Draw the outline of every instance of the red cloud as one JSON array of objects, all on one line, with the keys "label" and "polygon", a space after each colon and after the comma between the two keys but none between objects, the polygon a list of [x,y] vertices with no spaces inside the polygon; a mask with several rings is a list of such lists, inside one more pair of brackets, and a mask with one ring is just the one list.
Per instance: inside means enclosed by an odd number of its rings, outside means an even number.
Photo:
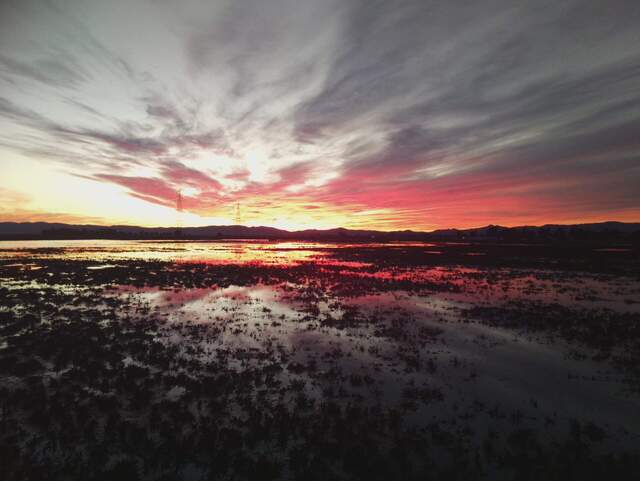
[{"label": "red cloud", "polygon": [[221,183],[202,172],[188,167],[181,163],[176,161],[171,161],[165,163],[161,173],[163,178],[177,185],[185,184],[198,189],[201,191],[208,191],[213,189],[218,190],[222,188]]},{"label": "red cloud", "polygon": [[151,178],[124,176],[105,174],[98,174],[94,178],[107,181],[126,187],[131,191],[131,195],[138,198],[154,203],[167,206],[175,205],[177,195],[177,191],[163,180],[155,178]]}]

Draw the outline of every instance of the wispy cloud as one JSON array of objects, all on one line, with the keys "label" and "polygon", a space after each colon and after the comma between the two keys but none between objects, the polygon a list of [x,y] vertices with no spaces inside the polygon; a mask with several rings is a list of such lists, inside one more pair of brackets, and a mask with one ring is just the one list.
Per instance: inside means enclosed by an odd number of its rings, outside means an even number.
[{"label": "wispy cloud", "polygon": [[640,5],[630,1],[507,2],[341,1],[248,0],[239,2],[125,2],[120,9],[82,2],[6,2],[0,9],[0,147],[50,165],[68,174],[123,187],[133,197],[161,206],[173,207],[177,191],[185,191],[185,209],[200,215],[226,215],[234,202],[246,203],[256,223],[267,223],[288,204],[292,215],[324,211],[342,215],[339,221],[385,228],[507,223],[626,217],[640,214],[640,143],[637,131],[640,113]]}]

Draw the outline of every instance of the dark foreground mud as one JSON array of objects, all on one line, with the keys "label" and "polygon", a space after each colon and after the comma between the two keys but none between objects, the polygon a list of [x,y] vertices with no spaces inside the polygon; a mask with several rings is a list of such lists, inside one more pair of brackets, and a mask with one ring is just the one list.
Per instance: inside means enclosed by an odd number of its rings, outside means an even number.
[{"label": "dark foreground mud", "polygon": [[363,480],[445,479],[564,480],[640,479],[640,263],[636,252],[621,246],[359,245],[264,245],[142,243],[137,245],[3,248],[0,259],[0,480],[234,480],[238,479]]}]

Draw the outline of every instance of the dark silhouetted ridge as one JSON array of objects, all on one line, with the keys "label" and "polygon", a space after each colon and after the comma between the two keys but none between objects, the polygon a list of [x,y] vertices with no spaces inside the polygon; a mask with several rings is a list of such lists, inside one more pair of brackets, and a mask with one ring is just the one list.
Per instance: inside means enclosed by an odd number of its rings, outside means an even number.
[{"label": "dark silhouetted ridge", "polygon": [[0,239],[7,240],[68,239],[130,239],[134,240],[157,239],[211,240],[222,239],[274,239],[345,241],[396,241],[441,240],[514,241],[577,240],[581,241],[611,239],[616,240],[637,240],[640,236],[640,223],[610,222],[564,225],[556,225],[505,227],[496,225],[467,229],[443,229],[430,232],[423,232],[408,230],[397,231],[353,230],[342,228],[322,230],[312,229],[296,231],[290,231],[269,227],[251,227],[239,225],[188,227],[180,229],[159,227],[145,227],[121,225],[107,226],[36,222],[19,223],[9,222],[0,223]]}]

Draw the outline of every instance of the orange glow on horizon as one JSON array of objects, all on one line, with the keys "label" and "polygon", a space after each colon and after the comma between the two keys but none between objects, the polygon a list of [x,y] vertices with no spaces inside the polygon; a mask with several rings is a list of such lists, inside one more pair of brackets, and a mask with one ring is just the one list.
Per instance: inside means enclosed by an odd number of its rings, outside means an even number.
[{"label": "orange glow on horizon", "polygon": [[[15,154],[7,158],[4,180],[6,186],[25,186],[20,190],[12,188],[0,188],[0,221],[23,222],[53,222],[102,225],[136,225],[146,227],[171,227],[177,224],[178,214],[176,204],[178,185],[183,194],[182,224],[186,226],[235,225],[234,206],[240,203],[242,224],[248,226],[264,226],[290,230],[345,228],[387,231],[406,229],[424,231],[451,228],[469,228],[492,224],[505,226],[584,223],[612,220],[634,222],[640,221],[640,208],[597,211],[587,204],[579,211],[570,203],[562,204],[551,196],[537,195],[536,188],[563,188],[562,180],[552,179],[505,179],[476,176],[460,176],[455,182],[441,177],[427,182],[417,181],[380,183],[380,177],[358,172],[336,177],[327,183],[291,189],[291,185],[301,185],[306,172],[296,167],[281,173],[279,179],[271,175],[259,182],[240,177],[228,192],[223,192],[224,186],[215,188],[221,193],[211,192],[210,181],[197,171],[184,168],[171,174],[170,182],[150,172],[140,172],[141,176],[106,176],[102,179],[84,177],[63,172],[55,167]],[[257,170],[247,176],[264,174]]]}]

